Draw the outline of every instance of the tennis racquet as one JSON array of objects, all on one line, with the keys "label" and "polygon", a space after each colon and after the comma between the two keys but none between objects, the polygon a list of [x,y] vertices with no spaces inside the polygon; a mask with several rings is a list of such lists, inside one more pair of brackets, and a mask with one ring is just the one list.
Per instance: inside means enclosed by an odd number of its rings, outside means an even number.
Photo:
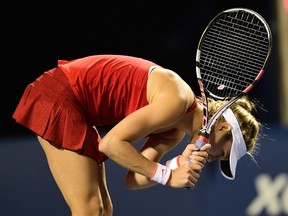
[{"label": "tennis racquet", "polygon": [[[255,85],[260,79],[264,73],[264,69],[270,55],[272,46],[272,35],[269,26],[262,16],[252,10],[243,8],[233,8],[219,13],[216,17],[212,19],[204,31],[200,39],[197,50],[196,59],[196,73],[203,103],[203,117],[202,128],[199,133],[196,144],[199,148],[208,142],[209,135],[216,121],[228,107],[232,105],[235,101],[252,90]],[[218,100],[228,100],[209,120],[208,103],[207,97],[211,97]]]}]

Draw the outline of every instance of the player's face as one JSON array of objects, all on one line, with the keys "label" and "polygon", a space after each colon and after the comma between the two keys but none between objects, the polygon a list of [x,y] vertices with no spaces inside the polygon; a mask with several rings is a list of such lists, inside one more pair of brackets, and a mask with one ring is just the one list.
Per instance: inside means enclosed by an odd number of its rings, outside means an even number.
[{"label": "player's face", "polygon": [[230,127],[226,127],[224,124],[224,127],[219,126],[221,127],[215,125],[214,129],[212,130],[210,135],[209,142],[211,144],[211,148],[207,151],[208,153],[208,159],[206,159],[210,162],[218,159],[223,160],[227,160],[229,159],[232,142],[232,136],[229,130],[230,130]]}]

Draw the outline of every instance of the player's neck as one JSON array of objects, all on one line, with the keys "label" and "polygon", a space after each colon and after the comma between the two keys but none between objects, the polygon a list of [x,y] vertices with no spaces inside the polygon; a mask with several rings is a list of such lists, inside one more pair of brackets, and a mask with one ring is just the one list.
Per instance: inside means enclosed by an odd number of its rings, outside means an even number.
[{"label": "player's neck", "polygon": [[202,107],[198,105],[195,109],[191,112],[186,113],[181,120],[177,125],[177,129],[178,128],[183,131],[187,134],[191,136],[193,136],[197,135],[200,129],[201,129],[202,119],[203,114]]}]

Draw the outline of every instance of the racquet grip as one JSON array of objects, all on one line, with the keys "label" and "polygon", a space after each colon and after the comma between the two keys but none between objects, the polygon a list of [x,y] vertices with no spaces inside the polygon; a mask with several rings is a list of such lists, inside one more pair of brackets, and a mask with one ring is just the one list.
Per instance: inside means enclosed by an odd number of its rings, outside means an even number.
[{"label": "racquet grip", "polygon": [[[195,144],[198,148],[200,148],[207,143],[208,143],[208,139],[209,135],[205,129],[201,129],[199,133],[196,141]],[[192,188],[186,187],[185,188],[185,189],[189,190]],[[190,163],[192,162],[190,158],[189,164]]]},{"label": "racquet grip", "polygon": [[208,139],[209,135],[205,130],[201,130],[199,133],[196,141],[195,144],[198,148],[200,148],[208,142]]}]

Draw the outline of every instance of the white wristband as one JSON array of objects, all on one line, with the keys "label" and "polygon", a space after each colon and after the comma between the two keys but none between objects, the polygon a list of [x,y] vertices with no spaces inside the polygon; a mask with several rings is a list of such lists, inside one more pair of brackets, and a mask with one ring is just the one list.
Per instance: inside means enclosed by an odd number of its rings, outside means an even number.
[{"label": "white wristband", "polygon": [[151,178],[151,180],[155,181],[161,184],[166,185],[170,178],[172,170],[163,165],[159,163],[157,163],[153,174]]},{"label": "white wristband", "polygon": [[177,156],[172,159],[167,161],[166,163],[166,167],[171,169],[174,170],[180,166],[179,160],[180,156],[179,154],[178,156]]}]

